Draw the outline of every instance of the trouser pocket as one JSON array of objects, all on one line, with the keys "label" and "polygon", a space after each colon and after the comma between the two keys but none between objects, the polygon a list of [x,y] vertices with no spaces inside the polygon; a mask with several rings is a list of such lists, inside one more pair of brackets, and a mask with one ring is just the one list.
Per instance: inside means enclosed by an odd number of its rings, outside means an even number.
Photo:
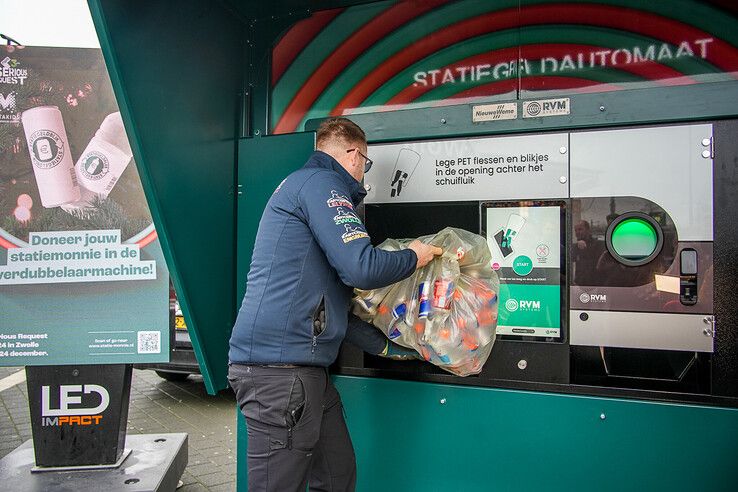
[{"label": "trouser pocket", "polygon": [[296,426],[300,421],[305,408],[306,392],[303,383],[295,369],[279,368],[269,368],[256,366],[232,365],[229,370],[228,381],[236,394],[236,398],[243,415],[247,418],[257,420],[268,425],[287,428]]},{"label": "trouser pocket", "polygon": [[322,368],[302,367],[294,369],[239,365],[235,371],[234,364],[229,372],[229,380],[235,392],[238,403],[246,419],[249,430],[249,439],[254,438],[254,449],[265,452],[281,449],[290,449],[295,451],[310,452],[319,438],[322,418],[325,392],[328,379],[326,370]]},{"label": "trouser pocket", "polygon": [[298,374],[295,374],[295,378],[293,379],[292,386],[285,414],[286,423],[289,428],[293,428],[297,426],[301,420],[306,404],[306,392],[302,381]]}]

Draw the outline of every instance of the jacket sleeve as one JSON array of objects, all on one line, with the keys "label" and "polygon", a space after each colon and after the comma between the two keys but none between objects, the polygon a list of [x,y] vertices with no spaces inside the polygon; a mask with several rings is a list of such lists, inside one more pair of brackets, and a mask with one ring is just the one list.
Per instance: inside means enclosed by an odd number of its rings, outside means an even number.
[{"label": "jacket sleeve", "polygon": [[386,251],[373,247],[363,224],[353,208],[348,187],[339,177],[327,172],[318,172],[306,181],[299,194],[300,206],[313,235],[323,251],[332,267],[336,270],[343,283],[349,286],[365,290],[378,288],[393,284],[408,277],[414,272],[417,262],[416,254],[412,250]]},{"label": "jacket sleeve", "polygon": [[356,346],[368,353],[397,360],[411,360],[415,359],[422,360],[422,356],[416,350],[399,345],[387,339],[381,331],[369,323],[362,320],[353,314],[349,313],[348,323],[346,333],[345,340],[351,344]]},{"label": "jacket sleeve", "polygon": [[388,339],[376,328],[370,324],[362,320],[353,314],[349,312],[348,322],[345,339],[346,341],[368,353],[375,355],[381,354],[387,347]]}]

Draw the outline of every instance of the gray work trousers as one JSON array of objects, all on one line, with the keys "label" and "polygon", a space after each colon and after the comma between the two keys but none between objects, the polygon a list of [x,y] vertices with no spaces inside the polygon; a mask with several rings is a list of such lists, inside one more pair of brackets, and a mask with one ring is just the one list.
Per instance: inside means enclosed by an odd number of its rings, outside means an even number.
[{"label": "gray work trousers", "polygon": [[303,492],[309,484],[309,491],[341,492],[355,490],[356,466],[353,447],[343,415],[343,409],[339,394],[330,380],[327,369],[316,367],[283,367],[230,364],[228,380],[235,393],[239,407],[246,420],[248,432],[247,459],[249,492]]}]

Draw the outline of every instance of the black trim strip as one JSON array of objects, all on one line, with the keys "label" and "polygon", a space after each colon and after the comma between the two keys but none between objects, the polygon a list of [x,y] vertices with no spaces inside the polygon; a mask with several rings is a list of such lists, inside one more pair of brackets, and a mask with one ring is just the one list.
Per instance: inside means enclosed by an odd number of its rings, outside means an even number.
[{"label": "black trim strip", "polygon": [[681,393],[589,386],[569,384],[542,383],[507,380],[485,380],[485,385],[481,386],[478,378],[461,378],[451,375],[424,374],[421,378],[405,372],[373,369],[343,368],[331,374],[338,375],[371,377],[409,381],[425,382],[463,386],[474,386],[479,388],[506,389],[609,398],[620,399],[634,399],[648,401],[718,407],[738,408],[738,398],[699,394]]}]

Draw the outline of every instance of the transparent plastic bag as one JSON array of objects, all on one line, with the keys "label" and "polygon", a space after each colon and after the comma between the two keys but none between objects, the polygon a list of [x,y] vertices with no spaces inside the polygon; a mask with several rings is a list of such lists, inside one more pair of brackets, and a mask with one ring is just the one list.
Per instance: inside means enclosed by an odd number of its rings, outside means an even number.
[{"label": "transparent plastic bag", "polygon": [[[499,278],[491,267],[491,255],[485,238],[462,229],[446,228],[435,235],[418,238],[422,242],[441,247],[445,253],[404,280],[381,289],[366,291],[356,289],[352,312],[380,329],[389,339],[405,347],[415,349],[426,360],[456,375],[465,376],[479,373],[490,354],[494,342],[497,323],[497,296],[499,289]],[[378,246],[386,250],[404,249],[411,241],[389,239]]]}]

